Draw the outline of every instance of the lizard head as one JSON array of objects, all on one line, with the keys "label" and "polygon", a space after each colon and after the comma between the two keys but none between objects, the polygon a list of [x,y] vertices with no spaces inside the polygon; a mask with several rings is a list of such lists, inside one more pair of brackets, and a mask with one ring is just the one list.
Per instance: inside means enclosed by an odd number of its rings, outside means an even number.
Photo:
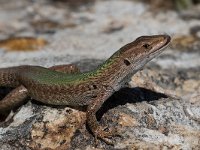
[{"label": "lizard head", "polygon": [[113,54],[110,58],[97,68],[97,75],[103,76],[104,80],[109,81],[109,84],[112,84],[112,89],[117,90],[129,80],[131,76],[137,72],[139,70],[147,63],[162,52],[166,46],[170,43],[171,38],[167,35],[154,35],[152,36],[142,36],[138,38],[134,41],[124,46],[118,51]]},{"label": "lizard head", "polygon": [[126,66],[130,66],[138,68],[138,67],[141,68],[145,64],[155,57],[164,50],[165,47],[169,44],[171,39],[170,36],[166,35],[154,35],[152,36],[142,36],[138,38],[134,41],[122,47],[119,52],[120,53],[120,57]]}]

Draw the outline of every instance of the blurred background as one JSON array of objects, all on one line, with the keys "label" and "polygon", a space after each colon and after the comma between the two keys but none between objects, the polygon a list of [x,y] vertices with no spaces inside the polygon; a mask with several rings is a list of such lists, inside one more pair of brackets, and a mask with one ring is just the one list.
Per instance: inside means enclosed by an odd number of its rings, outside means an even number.
[{"label": "blurred background", "polygon": [[[51,65],[54,61],[63,62],[63,60],[52,60],[52,62],[47,62],[46,58],[51,59],[58,57],[65,61],[71,61],[62,57],[66,55],[71,55],[75,57],[82,56],[88,58],[95,58],[102,59],[108,57],[122,45],[132,41],[137,37],[142,35],[163,34],[169,34],[173,37],[172,47],[176,52],[180,51],[182,55],[178,55],[179,60],[163,65],[178,66],[185,67],[199,64],[199,55],[192,54],[199,54],[200,7],[199,0],[167,0],[169,1],[156,0],[75,0],[77,1],[69,0],[0,0],[0,52],[1,58],[0,63],[0,67],[17,64],[40,64]],[[191,53],[193,59],[185,60],[190,56],[185,56],[185,54]],[[75,60],[79,60],[79,58],[71,58]]]}]

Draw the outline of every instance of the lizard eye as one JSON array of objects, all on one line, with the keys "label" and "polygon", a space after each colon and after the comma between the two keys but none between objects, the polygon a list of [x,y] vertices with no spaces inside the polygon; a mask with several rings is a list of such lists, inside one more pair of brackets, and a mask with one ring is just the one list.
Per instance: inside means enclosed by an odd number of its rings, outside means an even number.
[{"label": "lizard eye", "polygon": [[147,43],[142,46],[146,49],[147,49],[151,46]]},{"label": "lizard eye", "polygon": [[126,66],[129,66],[131,64],[129,60],[125,59],[124,58],[124,62]]}]

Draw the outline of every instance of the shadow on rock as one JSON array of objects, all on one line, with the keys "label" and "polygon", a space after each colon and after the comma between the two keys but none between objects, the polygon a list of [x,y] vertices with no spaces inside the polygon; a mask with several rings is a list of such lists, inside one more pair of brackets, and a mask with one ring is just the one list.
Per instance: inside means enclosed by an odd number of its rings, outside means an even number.
[{"label": "shadow on rock", "polygon": [[109,110],[116,107],[120,105],[124,105],[128,103],[133,103],[145,101],[149,102],[152,101],[159,100],[161,98],[167,98],[168,96],[164,94],[155,92],[151,90],[150,90],[143,88],[137,87],[135,88],[124,88],[116,92],[106,101],[105,101],[103,105],[97,113],[97,119],[99,120],[103,115],[105,113]]}]

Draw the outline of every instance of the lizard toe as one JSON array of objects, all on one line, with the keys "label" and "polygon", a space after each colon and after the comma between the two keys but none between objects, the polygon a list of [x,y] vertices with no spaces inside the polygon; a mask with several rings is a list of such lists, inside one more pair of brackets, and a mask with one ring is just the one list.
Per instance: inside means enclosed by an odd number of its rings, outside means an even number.
[{"label": "lizard toe", "polygon": [[118,129],[113,129],[109,131],[106,131],[104,130],[108,128],[106,127],[104,128],[100,127],[94,132],[95,136],[95,142],[96,146],[98,143],[98,139],[100,139],[106,143],[106,144],[110,145],[114,145],[114,142],[109,139],[115,136],[119,136],[120,135],[117,130]]}]

